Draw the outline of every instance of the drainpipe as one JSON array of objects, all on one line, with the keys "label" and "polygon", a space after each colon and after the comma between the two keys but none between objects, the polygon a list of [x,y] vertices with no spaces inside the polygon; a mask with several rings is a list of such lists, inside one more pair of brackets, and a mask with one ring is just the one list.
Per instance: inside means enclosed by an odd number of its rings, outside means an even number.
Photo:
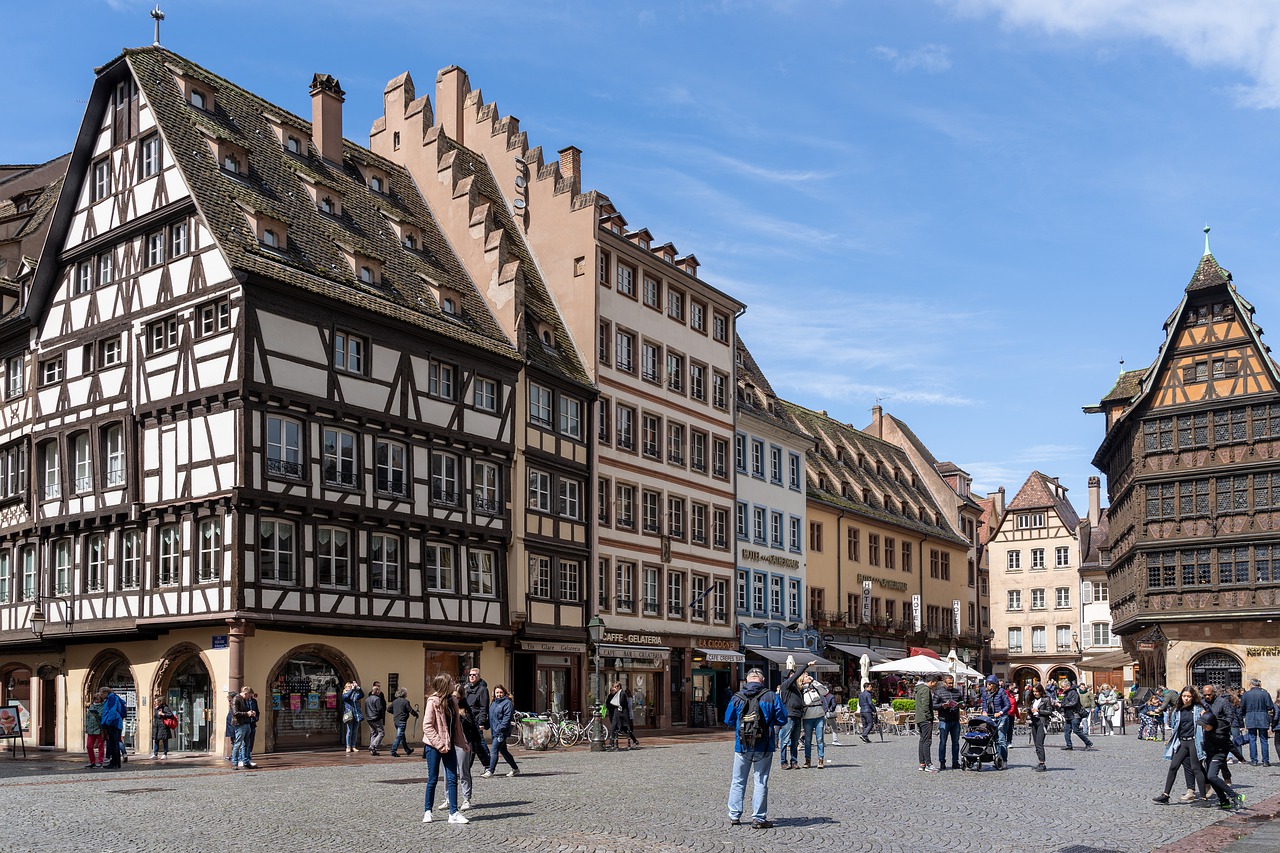
[{"label": "drainpipe", "polygon": [[837,574],[836,579],[837,583],[836,598],[836,602],[837,606],[842,606],[843,599],[842,590],[842,554],[839,535],[840,531],[840,522],[845,516],[845,511],[840,509],[840,513],[837,519],[836,533],[834,542],[837,556]]}]

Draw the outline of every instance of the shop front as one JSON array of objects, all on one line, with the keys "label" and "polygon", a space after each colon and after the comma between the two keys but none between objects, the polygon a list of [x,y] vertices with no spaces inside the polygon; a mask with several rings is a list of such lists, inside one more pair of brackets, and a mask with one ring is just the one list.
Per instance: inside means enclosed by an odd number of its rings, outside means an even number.
[{"label": "shop front", "polygon": [[513,652],[513,688],[516,692],[518,707],[539,713],[572,711],[582,707],[582,701],[579,695],[582,663],[586,650],[585,644],[551,641],[521,640],[519,648]]},{"label": "shop front", "polygon": [[131,664],[117,652],[106,652],[98,656],[90,666],[87,697],[94,694],[103,686],[117,694],[124,702],[126,709],[125,719],[121,732],[121,740],[129,752],[133,753],[139,749],[138,730],[139,696],[136,682]]},{"label": "shop front", "polygon": [[168,749],[175,751],[213,752],[219,747],[226,727],[215,725],[213,683],[210,670],[199,649],[192,646],[169,651],[157,677],[155,695],[164,697],[170,710],[177,716],[178,726],[171,736]]},{"label": "shop front", "polygon": [[606,686],[618,681],[630,692],[633,708],[633,725],[637,728],[655,728],[661,725],[667,710],[664,690],[668,688],[666,676],[671,662],[671,647],[659,645],[660,639],[657,635],[610,632],[605,634],[599,650],[602,679]]},{"label": "shop front", "polygon": [[692,650],[690,710],[688,718],[690,727],[722,727],[722,714],[728,700],[731,696],[736,682],[735,671],[738,665],[745,662],[745,656],[734,648],[732,640],[701,638]]},{"label": "shop front", "polygon": [[293,651],[277,664],[268,681],[270,694],[266,702],[260,702],[271,726],[272,750],[307,749],[334,747],[341,745],[341,694],[343,686],[354,677],[350,664],[332,650],[314,648]]}]

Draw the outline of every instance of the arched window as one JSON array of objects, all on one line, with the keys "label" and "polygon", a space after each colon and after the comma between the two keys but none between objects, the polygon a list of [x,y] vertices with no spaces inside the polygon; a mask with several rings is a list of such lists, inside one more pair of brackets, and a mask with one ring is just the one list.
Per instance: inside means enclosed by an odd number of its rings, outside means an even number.
[{"label": "arched window", "polygon": [[1242,666],[1240,660],[1233,655],[1223,651],[1209,651],[1198,656],[1191,662],[1191,682],[1200,689],[1207,683],[1219,688],[1230,687],[1240,687],[1242,680]]}]

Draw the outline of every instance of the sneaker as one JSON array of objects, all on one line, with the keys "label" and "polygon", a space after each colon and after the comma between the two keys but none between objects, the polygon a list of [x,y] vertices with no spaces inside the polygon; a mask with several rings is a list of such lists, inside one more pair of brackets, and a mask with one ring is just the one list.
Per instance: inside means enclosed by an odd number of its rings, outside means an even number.
[{"label": "sneaker", "polygon": [[244,768],[244,766],[243,762],[237,762],[233,765],[234,769],[235,769],[239,770]]},{"label": "sneaker", "polygon": [[1069,746],[1064,746],[1060,748],[1063,751],[1073,751],[1075,747]]},{"label": "sneaker", "polygon": [[432,822],[433,819],[431,810],[426,810],[421,821],[425,823]]},{"label": "sneaker", "polygon": [[463,801],[460,807],[460,811],[470,810],[473,806],[469,800],[463,800]]},{"label": "sneaker", "polygon": [[454,812],[449,815],[448,823],[455,824],[465,824],[469,823],[469,819],[460,812]]},{"label": "sneaker", "polygon": [[492,772],[488,770],[485,771],[485,772],[481,774],[481,778],[489,778],[493,776]]},{"label": "sneaker", "polygon": [[412,755],[414,751],[415,750],[411,747],[406,745],[405,750],[406,755]]},{"label": "sneaker", "polygon": [[774,823],[766,819],[767,820],[753,820],[751,827],[758,830],[770,829],[774,827]]},{"label": "sneaker", "polygon": [[520,772],[518,768],[510,771],[505,775],[508,777],[513,777],[518,776]]},{"label": "sneaker", "polygon": [[397,753],[393,751],[389,753],[390,757],[399,757],[398,753]]},{"label": "sneaker", "polygon": [[1047,769],[1045,764],[1041,763],[1035,767],[1035,772],[1045,772]]},{"label": "sneaker", "polygon": [[1193,802],[1199,798],[1195,791],[1190,789],[1179,799],[1183,802]]},{"label": "sneaker", "polygon": [[169,757],[167,753],[160,755],[160,760],[165,760]]},{"label": "sneaker", "polygon": [[256,769],[260,766],[255,763],[250,762],[246,762],[242,766],[248,769]]},{"label": "sneaker", "polygon": [[741,818],[732,818],[729,822],[731,826],[737,826],[741,825]]},{"label": "sneaker", "polygon": [[1168,794],[1163,794],[1163,793],[1153,798],[1153,802],[1160,804],[1168,804],[1170,800]]},{"label": "sneaker", "polygon": [[933,773],[937,773],[938,769],[932,765],[928,765],[923,768],[924,772]]}]

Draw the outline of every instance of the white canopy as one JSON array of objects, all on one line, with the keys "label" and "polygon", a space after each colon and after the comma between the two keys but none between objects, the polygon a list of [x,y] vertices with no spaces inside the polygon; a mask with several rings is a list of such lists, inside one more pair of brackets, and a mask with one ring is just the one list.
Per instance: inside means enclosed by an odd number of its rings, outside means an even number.
[{"label": "white canopy", "polygon": [[869,672],[876,673],[912,674],[923,675],[932,673],[939,674],[950,673],[950,668],[946,662],[926,655],[916,655],[903,659],[875,665],[869,668]]}]

